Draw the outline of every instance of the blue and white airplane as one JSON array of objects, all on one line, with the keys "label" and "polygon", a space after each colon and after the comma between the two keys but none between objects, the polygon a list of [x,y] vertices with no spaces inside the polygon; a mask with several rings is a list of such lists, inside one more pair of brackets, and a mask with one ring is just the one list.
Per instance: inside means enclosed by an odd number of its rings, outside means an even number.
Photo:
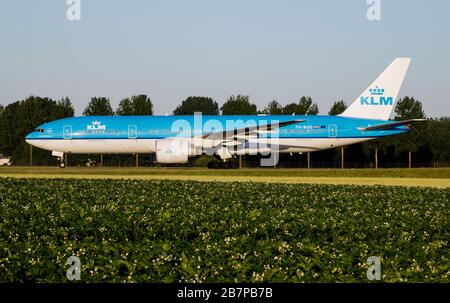
[{"label": "blue and white airplane", "polygon": [[412,124],[425,120],[419,119],[400,121],[389,120],[395,108],[399,91],[411,61],[409,58],[397,58],[389,66],[344,112],[338,116],[262,115],[240,116],[90,116],[67,118],[43,124],[38,127],[26,137],[26,142],[34,146],[51,151],[53,156],[57,156],[61,167],[65,167],[64,154],[88,154],[92,153],[113,154],[129,153],[133,154],[146,153],[156,153],[156,162],[166,164],[187,163],[189,158],[205,154],[213,154],[224,163],[235,155],[254,154],[293,153],[313,152],[343,146],[407,132]]}]

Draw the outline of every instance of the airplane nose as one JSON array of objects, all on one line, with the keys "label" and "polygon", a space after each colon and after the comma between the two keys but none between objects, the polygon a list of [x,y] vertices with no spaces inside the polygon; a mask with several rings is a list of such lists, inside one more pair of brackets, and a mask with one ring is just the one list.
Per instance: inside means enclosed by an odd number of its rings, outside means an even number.
[{"label": "airplane nose", "polygon": [[35,145],[33,143],[32,137],[33,139],[33,134],[31,133],[29,134],[25,137],[25,142],[31,145]]}]

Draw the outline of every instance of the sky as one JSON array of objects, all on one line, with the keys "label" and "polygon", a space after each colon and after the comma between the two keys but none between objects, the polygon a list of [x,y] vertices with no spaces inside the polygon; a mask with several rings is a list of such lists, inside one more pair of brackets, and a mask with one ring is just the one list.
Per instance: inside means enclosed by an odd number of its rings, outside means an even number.
[{"label": "sky", "polygon": [[307,0],[80,0],[80,21],[69,21],[66,16],[69,6],[66,0],[1,0],[0,8],[0,104],[6,105],[33,95],[58,99],[67,96],[73,101],[77,116],[81,114],[92,96],[109,97],[114,109],[122,99],[137,94],[148,94],[153,103],[155,114],[168,114],[188,96],[209,96],[222,105],[230,95],[245,94],[262,110],[273,99],[284,105],[298,100],[303,95],[311,96],[318,105],[321,114],[327,114],[334,101],[343,99],[349,104],[397,57],[411,57],[413,61],[399,96],[413,96],[421,101],[428,117],[450,116],[450,1],[446,0],[381,0],[381,21],[367,20],[368,0]]}]

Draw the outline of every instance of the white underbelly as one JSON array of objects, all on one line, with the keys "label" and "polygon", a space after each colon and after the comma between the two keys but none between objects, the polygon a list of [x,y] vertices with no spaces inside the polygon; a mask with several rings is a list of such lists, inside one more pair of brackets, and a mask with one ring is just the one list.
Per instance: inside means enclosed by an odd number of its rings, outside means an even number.
[{"label": "white underbelly", "polygon": [[373,138],[293,138],[285,139],[281,138],[278,139],[280,147],[280,153],[311,152],[334,148],[349,145],[366,141],[367,141]]},{"label": "white underbelly", "polygon": [[81,139],[77,140],[33,140],[28,142],[43,149],[68,153],[80,154],[99,153],[151,153],[155,152],[155,139],[90,139],[88,140]]},{"label": "white underbelly", "polygon": [[[74,140],[67,139],[63,140],[31,140],[27,142],[37,147],[48,150],[66,153],[82,154],[97,153],[111,154],[120,153],[153,153],[156,151],[155,146],[156,139],[80,139]],[[256,139],[258,142],[275,146],[279,146],[279,153],[311,152],[338,147],[358,143],[372,139],[370,138],[290,138],[286,139],[280,138],[271,140],[261,139]],[[195,142],[191,139],[191,143]]]}]

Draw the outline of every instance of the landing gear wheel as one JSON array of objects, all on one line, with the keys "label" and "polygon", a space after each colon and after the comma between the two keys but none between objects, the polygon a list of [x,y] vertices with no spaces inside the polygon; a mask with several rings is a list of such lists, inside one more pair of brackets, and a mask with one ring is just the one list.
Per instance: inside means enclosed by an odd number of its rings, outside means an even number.
[{"label": "landing gear wheel", "polygon": [[61,168],[65,168],[66,166],[65,162],[63,161],[62,160],[59,164],[60,169]]}]

